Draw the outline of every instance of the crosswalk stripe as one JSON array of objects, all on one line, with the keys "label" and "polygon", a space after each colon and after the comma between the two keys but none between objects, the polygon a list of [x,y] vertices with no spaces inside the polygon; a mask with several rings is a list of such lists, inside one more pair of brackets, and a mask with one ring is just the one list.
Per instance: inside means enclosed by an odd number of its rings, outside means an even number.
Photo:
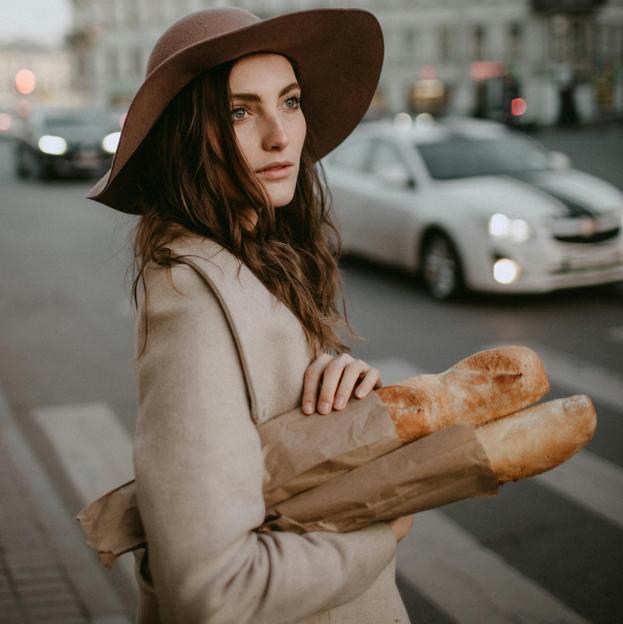
[{"label": "crosswalk stripe", "polygon": [[[80,497],[82,504],[86,504],[119,485],[133,478],[132,441],[130,434],[107,404],[103,403],[91,403],[44,407],[33,410],[32,416],[46,436],[62,465],[63,471]],[[134,556],[121,556],[118,560],[118,564],[127,583],[134,584]]]},{"label": "crosswalk stripe", "polygon": [[599,516],[623,530],[623,470],[617,466],[587,451],[583,450],[553,470],[537,475],[534,479]]},{"label": "crosswalk stripe", "polygon": [[416,514],[414,521],[414,529],[401,542],[398,552],[397,566],[401,577],[415,586],[442,611],[460,624],[515,624],[519,622],[564,622],[568,624],[588,624],[586,620],[536,583],[515,570],[494,552],[484,547],[467,532],[441,512],[433,510]]},{"label": "crosswalk stripe", "polygon": [[132,451],[131,437],[109,406],[104,403],[88,403],[37,408],[33,412],[33,417],[53,446],[82,501],[86,503],[120,484],[133,478]]},{"label": "crosswalk stripe", "polygon": [[[584,393],[588,395],[595,401],[616,411],[621,411],[623,404],[623,375],[582,359],[576,356],[548,346],[543,345],[535,341],[521,341],[522,345],[533,349],[543,360],[548,376],[552,382],[565,388],[571,389],[576,393]],[[481,348],[491,348],[501,346],[501,343],[494,343]]]},{"label": "crosswalk stripe", "polygon": [[[618,466],[584,450],[554,470],[538,475],[537,480],[610,522],[619,528],[623,528],[623,470]],[[521,343],[531,348],[542,358],[551,381],[574,393],[585,393],[595,401],[620,412],[623,405],[623,376],[585,361],[579,358],[533,341],[525,342]],[[482,348],[490,348],[501,345],[497,343]]]},{"label": "crosswalk stripe", "polygon": [[[410,533],[399,552],[398,566],[401,575],[416,586],[442,610],[461,623],[482,622],[552,621],[581,622],[582,618],[533,582],[516,571],[493,552],[488,550],[439,511],[434,510],[416,515],[416,527],[411,547],[409,543]],[[581,451],[568,461],[552,470],[535,477],[543,484],[620,527],[622,516],[621,494],[623,481],[621,471],[618,467],[586,451]],[[391,358],[370,362],[371,366],[379,368],[384,386],[427,372],[402,359]]]},{"label": "crosswalk stripe", "polygon": [[[554,469],[535,477],[537,481],[608,521],[618,528],[623,528],[623,470],[618,466],[586,450],[582,450],[567,461]],[[404,360],[389,359],[375,362],[374,366],[380,369],[384,385],[426,372]],[[557,363],[551,362],[545,364],[550,378],[560,374]],[[540,355],[545,349],[538,345],[530,346]],[[571,379],[567,379],[566,387],[575,392],[580,389],[571,387]],[[600,376],[603,382],[606,374],[602,372]],[[590,390],[590,396],[594,397],[596,393]],[[587,364],[581,364],[580,368],[586,368]],[[496,345],[490,345],[482,348],[491,348]],[[604,381],[602,388],[607,387]]]}]

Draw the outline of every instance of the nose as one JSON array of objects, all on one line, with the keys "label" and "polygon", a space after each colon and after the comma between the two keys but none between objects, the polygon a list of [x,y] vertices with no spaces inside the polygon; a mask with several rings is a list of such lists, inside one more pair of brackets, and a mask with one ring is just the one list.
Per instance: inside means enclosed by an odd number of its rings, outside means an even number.
[{"label": "nose", "polygon": [[288,145],[289,139],[283,122],[277,114],[266,117],[262,140],[262,146],[266,151],[278,150],[282,150]]}]

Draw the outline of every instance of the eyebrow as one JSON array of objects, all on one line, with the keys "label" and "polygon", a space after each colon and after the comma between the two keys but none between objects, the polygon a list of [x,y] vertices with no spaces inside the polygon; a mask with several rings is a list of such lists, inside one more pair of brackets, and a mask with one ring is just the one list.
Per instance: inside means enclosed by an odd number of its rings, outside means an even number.
[{"label": "eyebrow", "polygon": [[[239,93],[231,95],[231,100],[236,99],[257,102],[261,101],[261,97],[257,94],[251,93]],[[295,88],[301,88],[299,83],[295,81],[285,87],[279,92],[278,97],[280,97]]]}]

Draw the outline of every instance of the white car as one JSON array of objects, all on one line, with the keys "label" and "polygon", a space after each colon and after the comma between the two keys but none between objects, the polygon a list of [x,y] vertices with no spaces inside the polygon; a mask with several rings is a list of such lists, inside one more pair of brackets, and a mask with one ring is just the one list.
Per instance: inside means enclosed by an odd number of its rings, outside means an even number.
[{"label": "white car", "polygon": [[533,139],[496,122],[452,117],[435,120],[427,114],[414,119],[403,113],[392,120],[364,122],[323,161],[344,251],[382,262],[420,272],[428,291],[439,300],[452,297],[464,288],[482,291],[509,292],[537,292],[623,280],[623,194],[611,184],[570,167],[569,159],[562,153],[550,151]]}]

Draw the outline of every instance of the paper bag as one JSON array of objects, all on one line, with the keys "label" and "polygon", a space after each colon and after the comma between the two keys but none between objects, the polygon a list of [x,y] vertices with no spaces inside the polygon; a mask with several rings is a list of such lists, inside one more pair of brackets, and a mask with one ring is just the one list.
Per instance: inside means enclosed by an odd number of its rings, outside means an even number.
[{"label": "paper bag", "polygon": [[[280,415],[258,427],[264,459],[264,492],[267,514],[260,531],[288,530],[300,533],[315,530],[346,532],[367,526],[377,521],[440,506],[467,497],[496,494],[497,480],[471,426],[462,425],[441,431],[402,447],[387,409],[375,392],[361,400],[351,400],[344,410],[326,415],[303,415],[299,408]],[[97,550],[104,565],[110,568],[118,555],[145,546],[146,541],[137,502],[135,481],[131,480],[117,487],[83,508],[77,516],[87,537],[87,543]]]},{"label": "paper bag", "polygon": [[320,530],[344,533],[362,528],[380,520],[387,520],[437,507],[466,498],[496,495],[500,486],[472,425],[456,425],[427,436],[271,507],[260,531],[279,530],[301,533]]}]

